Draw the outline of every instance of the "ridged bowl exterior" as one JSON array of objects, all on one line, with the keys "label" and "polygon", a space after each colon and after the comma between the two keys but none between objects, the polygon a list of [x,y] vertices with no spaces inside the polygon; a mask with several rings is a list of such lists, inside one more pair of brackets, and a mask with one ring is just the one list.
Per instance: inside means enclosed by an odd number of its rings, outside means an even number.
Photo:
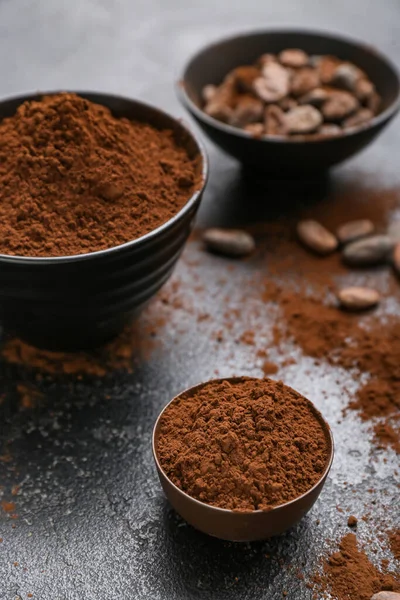
[{"label": "ridged bowl exterior", "polygon": [[[146,122],[160,128],[172,129],[179,144],[185,147],[190,157],[201,156],[200,167],[202,174],[202,184],[176,216],[145,236],[116,247],[92,253],[67,257],[37,258],[0,255],[0,317],[4,328],[36,346],[52,349],[69,350],[92,347],[107,341],[118,333],[161,287],[169,278],[190,233],[207,178],[207,160],[204,149],[184,124],[163,112],[140,102],[112,95],[97,93],[75,92],[91,101],[108,107],[116,117],[124,117]],[[27,100],[37,99],[45,94],[34,94],[0,102],[0,119],[13,115],[20,104]]]},{"label": "ridged bowl exterior", "polygon": [[[400,81],[397,69],[390,61],[371,46],[333,34],[293,29],[249,32],[219,41],[200,50],[187,62],[177,86],[178,97],[203,130],[214,143],[245,165],[267,174],[282,173],[305,173],[325,170],[353,156],[368,145],[383,129],[399,110]],[[300,48],[313,55],[331,54],[353,62],[364,70],[375,85],[382,98],[382,111],[366,125],[335,137],[304,140],[291,140],[283,138],[253,138],[243,131],[212,118],[202,110],[201,91],[206,84],[219,84],[230,71],[240,65],[253,64],[263,53],[277,53],[286,48]]]}]

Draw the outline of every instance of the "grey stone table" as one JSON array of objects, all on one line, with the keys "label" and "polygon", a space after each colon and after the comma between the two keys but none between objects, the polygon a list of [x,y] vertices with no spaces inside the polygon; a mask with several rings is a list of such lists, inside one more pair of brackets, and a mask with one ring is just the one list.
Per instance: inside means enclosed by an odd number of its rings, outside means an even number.
[{"label": "grey stone table", "polygon": [[[233,344],[237,332],[226,332],[225,344],[215,345],[211,332],[223,326],[226,297],[233,303],[249,272],[244,262],[227,278],[225,261],[200,253],[198,245],[191,242],[174,276],[199,313],[207,311],[212,322],[193,318],[191,311],[173,310],[162,328],[162,342],[147,360],[138,361],[132,373],[119,373],[98,379],[47,378],[35,383],[43,398],[35,409],[21,409],[17,385],[31,385],[32,374],[20,367],[0,364],[0,501],[15,501],[17,518],[0,508],[0,600],[32,597],[42,600],[113,600],[120,599],[173,600],[205,599],[276,600],[286,589],[289,598],[308,599],[312,594],[298,573],[311,574],[320,556],[346,532],[346,515],[364,514],[366,496],[374,507],[374,519],[359,525],[359,538],[367,540],[378,558],[389,556],[379,542],[377,522],[385,516],[387,524],[398,524],[398,483],[394,474],[399,459],[391,451],[374,451],[364,424],[353,414],[342,420],[340,413],[355,385],[346,373],[316,365],[293,347],[296,364],[281,367],[276,375],[314,400],[332,424],[338,451],[329,481],[313,511],[293,530],[277,539],[255,544],[231,544],[212,539],[193,530],[176,516],[162,495],[152,461],[150,444],[152,425],[162,406],[181,389],[215,375],[263,374],[249,347]],[[268,0],[180,2],[173,0],[70,0],[64,3],[51,0],[0,0],[0,90],[2,97],[34,90],[81,89],[114,92],[147,100],[177,114],[183,113],[175,99],[172,82],[185,57],[208,40],[242,29],[289,24],[330,29],[358,37],[376,45],[400,63],[399,30],[400,6],[396,0],[336,0],[328,3],[317,0]],[[243,223],[265,218],[284,197],[294,202],[304,195],[299,188],[270,185],[256,191],[245,186],[239,166],[210,146],[211,178],[199,216],[199,224]],[[333,173],[331,183],[334,190],[345,190],[350,186],[400,186],[397,155],[400,144],[400,121],[396,121],[366,152]],[[142,318],[151,320],[157,310],[153,307]],[[207,294],[195,292],[197,284],[207,288]],[[266,310],[265,319],[273,321],[273,311]],[[357,492],[350,494],[345,481]]]}]

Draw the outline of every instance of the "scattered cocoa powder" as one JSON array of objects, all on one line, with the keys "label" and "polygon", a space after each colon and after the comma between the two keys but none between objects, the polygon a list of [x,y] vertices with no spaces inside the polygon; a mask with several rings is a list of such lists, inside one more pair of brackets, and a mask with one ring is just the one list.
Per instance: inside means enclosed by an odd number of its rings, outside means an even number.
[{"label": "scattered cocoa powder", "polygon": [[241,511],[266,510],[294,499],[304,493],[317,483],[326,468],[329,457],[328,435],[312,405],[302,396],[282,383],[266,379],[237,378],[233,380],[215,380],[183,395],[169,405],[162,415],[157,443],[157,451],[161,466],[173,483],[196,499],[223,508]]},{"label": "scattered cocoa powder", "polygon": [[[17,338],[12,338],[6,341],[1,351],[2,359],[11,364],[23,365],[31,370],[54,375],[85,375],[97,377],[103,377],[109,373],[119,370],[132,371],[135,359],[146,360],[159,342],[155,332],[160,331],[164,324],[164,320],[161,314],[152,314],[151,323],[143,320],[133,323],[125,328],[119,336],[109,343],[92,351],[70,352],[59,352],[43,350],[32,346]],[[27,406],[38,398],[36,393],[34,398],[26,386],[20,386],[21,402]]]},{"label": "scattered cocoa powder", "polygon": [[364,551],[358,548],[357,540],[355,534],[349,533],[341,540],[338,551],[330,555],[322,566],[322,573],[315,574],[312,581],[320,594],[314,593],[314,599],[325,598],[333,598],[337,600],[370,600],[374,593],[384,590],[400,591],[400,580],[392,573],[384,574],[373,565]]},{"label": "scattered cocoa powder", "polygon": [[0,252],[5,254],[31,256],[51,256],[72,255],[109,248],[140,237],[166,222],[182,208],[200,182],[199,161],[190,158],[169,130],[159,130],[148,124],[113,117],[108,109],[70,93],[43,97],[40,101],[28,101],[21,105],[13,117],[5,119],[0,126]]},{"label": "scattered cocoa powder", "polygon": [[9,513],[11,513],[15,511],[16,507],[15,503],[10,501],[5,501],[5,500],[0,502],[0,505],[4,512]]},{"label": "scattered cocoa powder", "polygon": [[349,527],[355,528],[357,525],[358,521],[356,517],[352,515],[348,518],[348,519],[347,523]]},{"label": "scattered cocoa powder", "polygon": [[396,529],[388,532],[390,548],[396,560],[400,561],[400,529]]}]

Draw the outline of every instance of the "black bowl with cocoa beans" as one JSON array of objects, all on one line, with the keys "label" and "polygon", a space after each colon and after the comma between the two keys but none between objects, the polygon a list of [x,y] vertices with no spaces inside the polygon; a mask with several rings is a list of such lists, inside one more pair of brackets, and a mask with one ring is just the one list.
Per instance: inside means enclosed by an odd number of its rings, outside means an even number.
[{"label": "black bowl with cocoa beans", "polygon": [[242,163],[267,173],[308,173],[327,169],[349,158],[367,146],[384,128],[400,108],[400,79],[396,67],[384,56],[368,45],[331,34],[296,30],[273,30],[239,35],[207,46],[190,59],[178,84],[178,93],[181,101],[211,140]]}]

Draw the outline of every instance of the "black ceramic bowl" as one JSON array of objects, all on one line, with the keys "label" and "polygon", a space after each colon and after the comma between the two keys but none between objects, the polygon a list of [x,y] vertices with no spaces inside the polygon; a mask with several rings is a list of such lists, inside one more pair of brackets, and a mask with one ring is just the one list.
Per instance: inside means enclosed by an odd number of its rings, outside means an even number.
[{"label": "black ceramic bowl", "polygon": [[[72,350],[95,346],[115,336],[132,317],[159,289],[168,279],[188,237],[200,202],[207,177],[207,158],[203,147],[184,124],[158,109],[137,101],[108,94],[75,92],[91,101],[108,107],[116,117],[125,117],[149,123],[161,129],[167,128],[173,131],[179,144],[186,149],[190,157],[201,156],[200,167],[202,174],[202,185],[188,200],[186,204],[172,219],[146,235],[121,245],[104,250],[80,255],[47,258],[11,256],[0,254],[0,319],[4,327],[34,345],[46,348]],[[27,100],[39,99],[44,94],[36,95],[32,94],[2,101],[0,105],[0,119],[13,115],[20,104]]]},{"label": "black ceramic bowl", "polygon": [[[324,170],[349,158],[368,145],[383,129],[399,110],[400,100],[400,79],[396,68],[388,59],[366,44],[327,33],[316,33],[305,30],[273,30],[243,34],[229,38],[207,46],[194,55],[185,66],[177,87],[180,100],[193,116],[207,135],[226,152],[245,164],[267,172],[304,172]],[[207,84],[219,84],[227,73],[239,65],[253,64],[262,53],[277,53],[286,48],[300,48],[313,55],[331,54],[352,62],[364,70],[375,85],[382,99],[382,111],[365,126],[333,138],[303,140],[278,138],[254,139],[242,130],[220,122],[207,115],[201,108],[201,90]]]}]

